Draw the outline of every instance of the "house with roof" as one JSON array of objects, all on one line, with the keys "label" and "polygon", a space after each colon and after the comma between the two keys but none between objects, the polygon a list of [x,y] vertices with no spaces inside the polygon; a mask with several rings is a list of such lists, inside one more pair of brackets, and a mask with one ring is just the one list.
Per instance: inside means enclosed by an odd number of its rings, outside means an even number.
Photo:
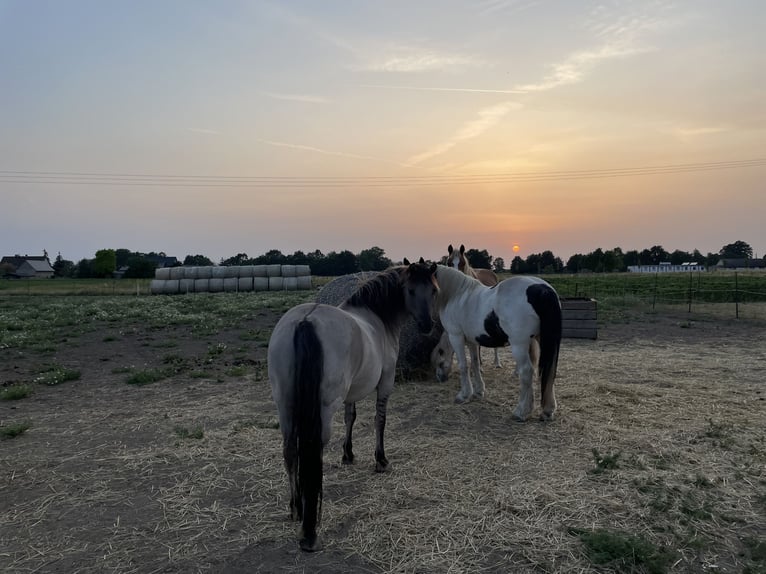
[{"label": "house with roof", "polygon": [[766,270],[766,259],[744,258],[723,258],[725,259],[720,259],[716,266],[716,270],[736,270],[740,271],[751,270]]},{"label": "house with roof", "polygon": [[0,261],[0,272],[8,276],[15,278],[52,278],[55,272],[51,265],[47,255],[39,256],[26,256],[15,255],[13,256],[4,256]]}]

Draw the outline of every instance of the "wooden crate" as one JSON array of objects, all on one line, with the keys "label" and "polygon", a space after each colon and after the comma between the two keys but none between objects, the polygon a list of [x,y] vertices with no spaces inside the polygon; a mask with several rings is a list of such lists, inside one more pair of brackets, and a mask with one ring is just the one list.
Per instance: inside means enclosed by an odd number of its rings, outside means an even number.
[{"label": "wooden crate", "polygon": [[596,300],[588,298],[561,298],[563,326],[563,331],[562,336],[565,338],[580,338],[597,339],[597,307]]}]

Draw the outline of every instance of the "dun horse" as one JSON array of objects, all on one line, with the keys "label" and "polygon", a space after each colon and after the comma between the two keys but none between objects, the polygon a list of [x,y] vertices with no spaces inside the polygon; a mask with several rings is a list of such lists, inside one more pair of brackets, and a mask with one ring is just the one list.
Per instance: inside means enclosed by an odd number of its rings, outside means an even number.
[{"label": "dun horse", "polygon": [[[465,246],[461,244],[459,250],[454,249],[451,243],[448,247],[447,266],[458,269],[465,274],[475,278],[488,287],[492,287],[498,284],[499,280],[496,274],[489,269],[473,268],[465,255]],[[444,382],[448,380],[453,365],[454,352],[449,341],[448,334],[445,332],[431,353],[431,364],[435,368],[437,381]],[[496,368],[500,368],[499,351],[495,347],[494,352],[494,364]]]},{"label": "dun horse", "polygon": [[466,361],[464,345],[469,342],[488,347],[510,346],[517,365],[516,371],[520,379],[520,398],[512,416],[518,420],[526,420],[533,409],[534,392],[532,386],[535,370],[533,351],[538,340],[540,345],[539,368],[541,391],[542,420],[552,420],[556,406],[554,388],[562,331],[562,316],[559,298],[552,286],[540,278],[527,276],[510,277],[491,288],[451,267],[438,266],[437,275],[439,286],[437,305],[441,322],[456,353],[461,377],[461,388],[454,400],[459,403],[475,398],[481,398],[484,393],[484,383],[479,366],[477,345],[469,345],[471,356],[471,375]]},{"label": "dun horse", "polygon": [[343,463],[353,463],[352,429],[356,416],[355,403],[377,390],[375,423],[376,435],[376,471],[384,472],[389,464],[384,451],[384,434],[387,401],[393,388],[401,328],[406,318],[411,315],[422,332],[429,332],[432,327],[432,308],[438,288],[435,278],[436,265],[427,266],[421,258],[419,263],[392,268],[371,278],[338,307],[309,303],[299,305],[286,312],[274,329],[268,346],[268,369],[273,398],[277,406],[283,437],[283,456],[290,486],[290,510],[292,519],[302,521],[299,543],[302,550],[313,551],[321,548],[316,529],[321,518],[323,450],[330,438],[332,417],[336,411],[345,406],[346,437],[343,446]]}]

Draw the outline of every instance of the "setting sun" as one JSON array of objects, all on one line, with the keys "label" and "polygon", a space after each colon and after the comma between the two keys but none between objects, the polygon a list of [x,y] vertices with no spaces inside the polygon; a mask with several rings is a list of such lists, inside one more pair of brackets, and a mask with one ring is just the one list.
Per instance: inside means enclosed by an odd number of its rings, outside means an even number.
[{"label": "setting sun", "polygon": [[518,244],[514,244],[512,248],[512,249],[514,253],[518,253],[520,251],[520,247]]}]

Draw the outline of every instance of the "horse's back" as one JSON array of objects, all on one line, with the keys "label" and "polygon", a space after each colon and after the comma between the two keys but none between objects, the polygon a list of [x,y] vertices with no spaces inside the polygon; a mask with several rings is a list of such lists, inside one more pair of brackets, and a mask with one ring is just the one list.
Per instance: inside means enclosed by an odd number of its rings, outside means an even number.
[{"label": "horse's back", "polygon": [[357,381],[364,381],[360,389],[358,383],[354,388],[354,394],[361,393],[365,395],[374,389],[380,375],[382,362],[380,334],[375,324],[368,319],[343,308],[324,304],[306,303],[292,308],[284,314],[275,327],[269,344],[268,357],[269,377],[275,402],[288,404],[292,396],[292,383],[294,376],[295,352],[293,339],[296,327],[304,319],[311,323],[321,346],[323,362],[323,403],[333,410],[339,408]]}]

